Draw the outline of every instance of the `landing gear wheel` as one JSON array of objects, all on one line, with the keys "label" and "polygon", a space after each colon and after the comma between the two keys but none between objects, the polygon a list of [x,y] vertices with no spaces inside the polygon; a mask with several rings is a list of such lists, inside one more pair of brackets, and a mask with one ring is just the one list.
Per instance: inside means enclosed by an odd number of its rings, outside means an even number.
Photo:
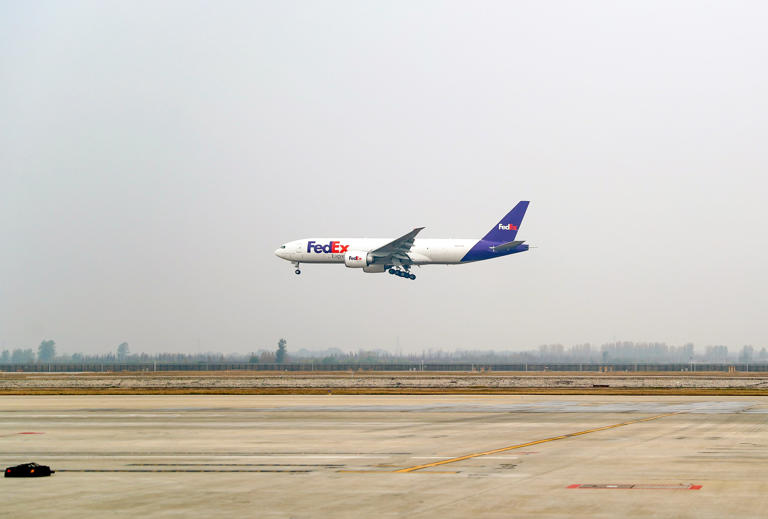
[{"label": "landing gear wheel", "polygon": [[409,274],[409,278],[412,280],[415,280],[416,278],[417,277],[413,274]]},{"label": "landing gear wheel", "polygon": [[389,274],[394,275],[396,273],[395,269],[391,268],[388,271]]},{"label": "landing gear wheel", "polygon": [[298,269],[296,269],[295,272],[296,275],[300,275],[301,273],[302,272]]}]

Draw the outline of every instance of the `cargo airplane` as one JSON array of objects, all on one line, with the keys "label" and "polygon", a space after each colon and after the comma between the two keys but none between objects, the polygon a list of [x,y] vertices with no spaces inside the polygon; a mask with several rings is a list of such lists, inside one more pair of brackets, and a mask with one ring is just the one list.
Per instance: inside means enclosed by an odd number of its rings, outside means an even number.
[{"label": "cargo airplane", "polygon": [[413,280],[417,277],[409,271],[413,265],[445,264],[450,265],[467,263],[496,258],[527,251],[529,246],[515,239],[529,203],[522,200],[496,225],[482,239],[414,239],[424,227],[419,227],[396,239],[384,238],[313,238],[297,240],[286,243],[274,252],[277,256],[293,263],[295,267],[295,274],[301,274],[300,263],[342,264],[350,268],[359,268],[368,273],[381,273],[385,271],[397,276]]}]

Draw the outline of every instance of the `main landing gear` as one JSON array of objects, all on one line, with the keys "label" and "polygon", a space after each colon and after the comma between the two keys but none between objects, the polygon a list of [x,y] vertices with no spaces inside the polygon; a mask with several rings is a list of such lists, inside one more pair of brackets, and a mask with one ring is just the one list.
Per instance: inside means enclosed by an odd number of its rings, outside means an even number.
[{"label": "main landing gear", "polygon": [[406,268],[405,266],[406,270],[401,270],[398,268],[394,268],[390,267],[387,272],[392,275],[395,275],[399,277],[407,278],[413,280],[417,279],[415,275],[407,271],[407,266]]}]

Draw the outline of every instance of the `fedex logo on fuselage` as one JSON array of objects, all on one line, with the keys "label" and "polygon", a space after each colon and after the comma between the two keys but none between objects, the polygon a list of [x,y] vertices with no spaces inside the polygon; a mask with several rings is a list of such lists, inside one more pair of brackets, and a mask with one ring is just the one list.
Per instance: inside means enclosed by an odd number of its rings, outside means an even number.
[{"label": "fedex logo on fuselage", "polygon": [[518,229],[518,225],[508,224],[505,225],[500,223],[498,226],[499,231],[500,230],[512,230],[517,231]]},{"label": "fedex logo on fuselage", "polygon": [[307,244],[307,248],[306,252],[309,253],[313,252],[318,253],[344,253],[348,251],[349,245],[343,245],[338,241],[332,241],[326,244],[318,244],[314,241],[310,240]]}]

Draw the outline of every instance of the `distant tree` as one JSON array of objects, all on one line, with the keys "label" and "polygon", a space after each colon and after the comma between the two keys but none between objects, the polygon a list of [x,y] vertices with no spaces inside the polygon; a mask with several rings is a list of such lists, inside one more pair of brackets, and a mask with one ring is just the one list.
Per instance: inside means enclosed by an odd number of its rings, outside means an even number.
[{"label": "distant tree", "polygon": [[122,342],[117,348],[117,356],[118,360],[123,361],[124,361],[129,354],[129,346],[127,342]]},{"label": "distant tree", "polygon": [[277,363],[281,363],[285,362],[286,358],[287,348],[287,341],[283,338],[281,338],[278,343],[278,348],[275,354],[275,359]]},{"label": "distant tree", "polygon": [[249,363],[258,363],[259,361],[259,356],[256,354],[258,353],[252,352],[249,359]]},{"label": "distant tree", "polygon": [[55,341],[51,340],[43,340],[38,347],[38,362],[50,362],[54,360],[55,354]]},{"label": "distant tree", "polygon": [[34,350],[30,349],[24,349],[26,350],[18,349],[14,349],[11,355],[11,363],[32,363],[35,359],[35,355]]},{"label": "distant tree", "polygon": [[763,361],[766,360],[768,360],[768,349],[767,351],[765,347],[762,347],[758,355],[758,358]]},{"label": "distant tree", "polygon": [[0,355],[0,362],[5,363],[11,362],[10,361],[10,352],[7,350],[3,350],[1,354]]},{"label": "distant tree", "polygon": [[74,353],[72,356],[72,361],[75,362],[83,362],[83,354],[81,353]]},{"label": "distant tree", "polygon": [[262,363],[268,364],[273,363],[275,363],[276,355],[274,352],[264,351],[260,353],[259,358],[259,362]]}]

